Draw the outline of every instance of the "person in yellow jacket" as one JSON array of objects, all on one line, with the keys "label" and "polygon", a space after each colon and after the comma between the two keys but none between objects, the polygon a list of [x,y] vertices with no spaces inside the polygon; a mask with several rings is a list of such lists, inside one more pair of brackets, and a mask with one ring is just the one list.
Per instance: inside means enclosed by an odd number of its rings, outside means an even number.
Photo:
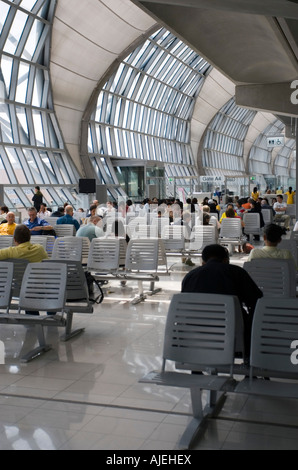
[{"label": "person in yellow jacket", "polygon": [[294,195],[297,193],[291,189],[293,188],[291,187],[289,187],[288,191],[283,194],[287,195],[287,199],[286,203],[289,205],[290,204],[294,204]]},{"label": "person in yellow jacket", "polygon": [[0,260],[4,260],[12,258],[25,259],[31,262],[40,262],[45,259],[48,259],[48,255],[42,245],[37,244],[33,244],[30,242],[31,234],[29,229],[25,225],[19,224],[16,228],[14,232],[14,241],[15,245],[7,248],[0,249]]},{"label": "person in yellow jacket", "polygon": [[252,200],[253,198],[256,202],[260,194],[259,193],[256,186],[255,188],[254,186],[254,188],[251,194]]},{"label": "person in yellow jacket", "polygon": [[4,222],[1,224],[0,225],[0,236],[3,235],[13,235],[16,227],[17,225],[15,222],[15,214],[12,212],[8,212],[6,218],[6,222]]}]

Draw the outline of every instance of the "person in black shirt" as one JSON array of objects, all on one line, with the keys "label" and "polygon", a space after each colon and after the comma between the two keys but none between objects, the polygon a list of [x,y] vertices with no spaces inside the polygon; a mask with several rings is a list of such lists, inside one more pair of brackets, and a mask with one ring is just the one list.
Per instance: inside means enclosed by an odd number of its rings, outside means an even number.
[{"label": "person in black shirt", "polygon": [[229,263],[229,254],[225,247],[218,244],[206,246],[202,252],[202,265],[194,269],[187,273],[182,282],[182,292],[210,293],[237,296],[242,307],[242,311],[244,328],[244,345],[246,358],[249,358],[252,320],[256,303],[258,299],[262,297],[262,292],[255,283],[248,273],[241,267]]}]

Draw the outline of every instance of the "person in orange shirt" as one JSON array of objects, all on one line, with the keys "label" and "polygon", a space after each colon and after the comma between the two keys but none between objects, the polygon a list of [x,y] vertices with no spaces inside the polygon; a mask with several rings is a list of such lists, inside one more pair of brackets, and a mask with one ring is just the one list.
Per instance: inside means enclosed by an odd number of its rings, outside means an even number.
[{"label": "person in orange shirt", "polygon": [[13,235],[16,227],[17,225],[15,222],[15,214],[12,212],[8,212],[6,218],[7,222],[5,223],[0,224],[0,235]]}]

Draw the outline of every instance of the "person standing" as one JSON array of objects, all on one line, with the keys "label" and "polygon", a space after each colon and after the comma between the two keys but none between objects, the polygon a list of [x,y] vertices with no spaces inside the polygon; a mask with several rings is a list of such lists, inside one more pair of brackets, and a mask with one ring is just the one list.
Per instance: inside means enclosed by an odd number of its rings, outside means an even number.
[{"label": "person standing", "polygon": [[294,204],[294,195],[296,194],[295,191],[292,190],[292,187],[289,187],[288,191],[284,193],[286,194],[284,195],[287,195],[287,205],[292,204]]},{"label": "person standing", "polygon": [[43,200],[43,195],[40,190],[40,188],[39,186],[35,186],[34,190],[35,192],[34,196],[32,198],[33,204],[36,209],[37,212],[41,211],[40,210],[40,206]]}]

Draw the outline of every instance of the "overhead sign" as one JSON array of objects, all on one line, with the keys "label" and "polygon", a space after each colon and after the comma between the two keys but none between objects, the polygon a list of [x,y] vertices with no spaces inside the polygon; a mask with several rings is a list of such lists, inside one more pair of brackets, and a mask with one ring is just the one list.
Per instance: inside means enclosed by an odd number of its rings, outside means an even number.
[{"label": "overhead sign", "polygon": [[271,148],[274,147],[279,147],[284,146],[284,136],[277,136],[273,137],[267,137],[267,147]]},{"label": "overhead sign", "polygon": [[204,176],[200,176],[200,182],[203,183],[224,183],[224,177],[222,176],[206,175]]}]

